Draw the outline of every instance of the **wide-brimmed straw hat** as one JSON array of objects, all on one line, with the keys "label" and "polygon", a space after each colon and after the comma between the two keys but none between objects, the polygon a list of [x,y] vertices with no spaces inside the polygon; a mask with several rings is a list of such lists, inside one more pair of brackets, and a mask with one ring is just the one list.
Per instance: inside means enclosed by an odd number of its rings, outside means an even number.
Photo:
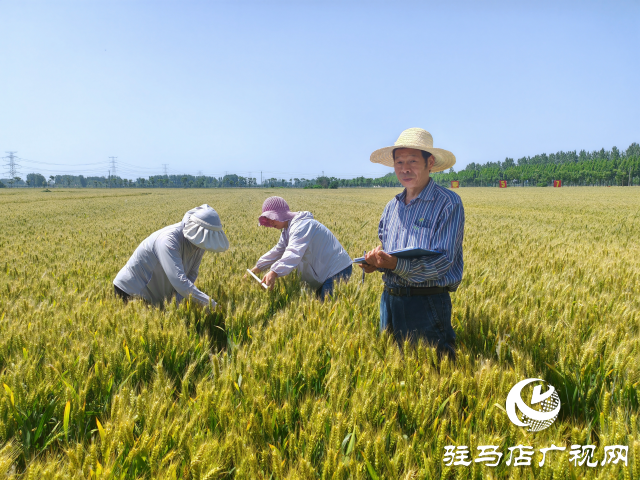
[{"label": "wide-brimmed straw hat", "polygon": [[370,161],[374,163],[379,163],[390,167],[394,167],[393,150],[400,148],[409,148],[421,150],[432,154],[435,158],[435,162],[431,172],[439,172],[450,168],[456,163],[456,159],[452,152],[439,148],[433,148],[433,136],[426,130],[419,128],[409,128],[402,132],[393,146],[382,148],[375,151],[371,154]]},{"label": "wide-brimmed straw hat", "polygon": [[217,252],[221,252],[226,251],[229,247],[229,242],[223,230],[220,218],[217,212],[206,203],[187,212],[183,219],[183,234],[190,242],[198,247],[208,251]]},{"label": "wide-brimmed straw hat", "polygon": [[276,196],[272,196],[265,200],[262,207],[262,213],[259,218],[259,224],[262,226],[269,226],[268,219],[279,221],[287,221],[293,219],[298,212],[291,212],[288,204],[282,197]]}]

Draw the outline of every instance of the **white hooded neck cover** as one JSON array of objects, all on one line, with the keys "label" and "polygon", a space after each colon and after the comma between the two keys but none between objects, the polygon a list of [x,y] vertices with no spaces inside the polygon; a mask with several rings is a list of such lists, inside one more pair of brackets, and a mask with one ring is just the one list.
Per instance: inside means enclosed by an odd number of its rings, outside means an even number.
[{"label": "white hooded neck cover", "polygon": [[221,252],[226,251],[229,247],[229,242],[222,228],[221,222],[218,213],[211,207],[207,203],[188,211],[183,218],[183,234],[190,242],[198,247],[208,251],[217,252]]}]

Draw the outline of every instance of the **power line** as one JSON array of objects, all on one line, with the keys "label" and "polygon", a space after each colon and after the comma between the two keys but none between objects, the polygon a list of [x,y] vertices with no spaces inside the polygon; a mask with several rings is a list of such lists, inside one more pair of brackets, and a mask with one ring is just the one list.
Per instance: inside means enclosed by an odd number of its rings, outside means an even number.
[{"label": "power line", "polygon": [[[106,177],[114,177],[118,175],[133,176],[151,176],[156,174],[158,168],[128,164],[117,161],[118,157],[110,157],[106,160],[101,162],[77,164],[43,162],[29,159],[19,158],[14,154],[17,152],[6,152],[12,156],[4,158],[8,161],[5,166],[10,170],[12,158],[15,169],[14,176],[19,173],[19,167],[35,168],[43,173],[52,173],[60,175],[79,175],[79,174],[100,176],[101,167],[107,166],[111,173]],[[266,177],[289,178],[293,176],[308,179],[315,178],[318,174],[308,171],[261,171],[260,184],[264,183]],[[343,172],[334,175],[340,178],[374,177],[384,176],[382,172],[373,172],[361,171],[357,173]],[[214,173],[205,172],[201,170],[196,173],[200,176],[210,176],[218,178],[229,174],[229,171]],[[236,171],[235,175],[252,177],[252,172]],[[162,164],[164,176],[169,177],[169,164]],[[328,172],[322,171],[322,175],[332,176]],[[179,172],[172,172],[173,176]],[[180,172],[186,174],[189,172]]]},{"label": "power line", "polygon": [[[95,172],[101,166],[108,166],[114,176],[118,172],[123,173],[152,175],[157,171],[157,167],[151,167],[128,164],[116,161],[117,157],[108,157],[110,160],[100,162],[76,164],[64,163],[54,163],[14,157],[21,162],[21,166],[32,165],[30,168],[35,168],[45,171],[61,172],[72,174],[72,169],[84,170],[84,172]],[[301,171],[297,170],[289,171],[262,171],[262,181],[265,175],[271,175],[287,177],[293,176],[315,178],[317,174],[310,171]],[[382,172],[375,172],[359,171],[358,173],[342,172],[335,175],[341,178],[370,177],[382,176]],[[198,175],[204,175],[217,177],[223,176],[223,172],[217,173],[208,173],[199,171]],[[252,172],[240,171],[233,172],[238,175],[247,175],[252,176]],[[168,168],[169,164],[162,164],[164,175],[169,175]],[[331,176],[323,171],[323,175]],[[229,174],[229,171],[225,171],[224,175]],[[83,167],[89,167],[86,171]],[[59,169],[55,167],[63,167]]]},{"label": "power line", "polygon": [[87,166],[104,165],[109,162],[102,161],[94,163],[72,164],[65,163],[59,164],[61,163],[53,163],[37,161],[23,158],[20,158],[21,161],[24,162],[36,164],[40,165],[61,166],[72,167]]}]

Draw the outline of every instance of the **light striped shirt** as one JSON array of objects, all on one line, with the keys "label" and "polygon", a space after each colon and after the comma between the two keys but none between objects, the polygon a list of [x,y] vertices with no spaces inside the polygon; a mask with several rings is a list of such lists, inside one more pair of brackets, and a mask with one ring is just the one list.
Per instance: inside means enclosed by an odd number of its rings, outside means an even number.
[{"label": "light striped shirt", "polygon": [[384,209],[379,225],[378,233],[384,252],[406,248],[419,248],[439,251],[442,255],[412,258],[399,258],[395,270],[383,269],[383,280],[388,287],[428,287],[435,286],[446,287],[450,291],[455,291],[461,282],[463,270],[463,255],[462,248],[464,228],[464,209],[460,198],[456,193],[439,186],[431,179],[425,188],[409,204],[405,206],[406,189],[391,200]]},{"label": "light striped shirt", "polygon": [[275,247],[261,257],[255,266],[263,272],[268,267],[280,277],[287,275],[296,267],[299,272],[301,280],[305,281],[316,291],[326,280],[351,265],[351,258],[331,231],[322,224],[313,218],[311,212],[302,211],[297,213],[295,217],[290,220],[288,227],[283,229],[279,240]]}]

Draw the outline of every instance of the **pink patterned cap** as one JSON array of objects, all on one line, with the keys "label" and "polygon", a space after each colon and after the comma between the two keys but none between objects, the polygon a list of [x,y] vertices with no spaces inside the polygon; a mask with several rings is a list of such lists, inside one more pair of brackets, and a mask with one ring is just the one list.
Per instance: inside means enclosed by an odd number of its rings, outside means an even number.
[{"label": "pink patterned cap", "polygon": [[282,197],[272,196],[265,200],[262,207],[262,213],[258,220],[261,226],[269,226],[267,220],[268,219],[279,221],[288,221],[295,217],[297,212],[291,212],[287,203]]}]

